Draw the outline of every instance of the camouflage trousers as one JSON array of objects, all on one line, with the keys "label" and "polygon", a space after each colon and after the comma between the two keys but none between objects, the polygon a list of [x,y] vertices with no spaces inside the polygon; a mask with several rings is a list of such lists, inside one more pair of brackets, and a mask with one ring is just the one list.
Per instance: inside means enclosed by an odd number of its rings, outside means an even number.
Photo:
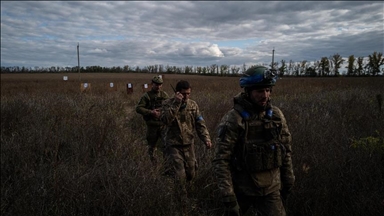
[{"label": "camouflage trousers", "polygon": [[[154,155],[155,150],[159,147],[159,148],[163,148],[163,139],[162,141],[163,136],[164,126],[151,125],[147,125],[147,129],[146,138],[148,146],[148,155],[149,155],[152,162],[155,163],[156,163],[156,159]],[[160,140],[161,145],[158,145],[158,141]]]},{"label": "camouflage trousers", "polygon": [[178,201],[176,204],[178,205],[182,215],[187,215],[189,203],[188,195],[187,190],[190,186],[191,180],[193,180],[196,175],[197,166],[197,162],[195,157],[194,144],[186,146],[176,146],[166,145],[163,153],[164,153],[165,162],[164,165],[164,174],[172,178],[173,179],[174,187],[173,192]]},{"label": "camouflage trousers", "polygon": [[165,171],[166,175],[170,176],[177,180],[178,179],[181,181],[191,181],[195,177],[196,173],[197,166],[197,162],[195,157],[194,146],[192,143],[191,145],[179,146],[170,145],[166,145],[164,150],[165,164]]},{"label": "camouflage trousers", "polygon": [[278,189],[277,191],[276,191],[264,196],[247,196],[239,194],[236,195],[240,208],[240,211],[243,213],[240,215],[244,215],[251,209],[249,208],[253,207],[253,211],[251,211],[255,214],[248,214],[246,215],[268,216],[286,216],[286,212],[281,199],[280,192]]}]

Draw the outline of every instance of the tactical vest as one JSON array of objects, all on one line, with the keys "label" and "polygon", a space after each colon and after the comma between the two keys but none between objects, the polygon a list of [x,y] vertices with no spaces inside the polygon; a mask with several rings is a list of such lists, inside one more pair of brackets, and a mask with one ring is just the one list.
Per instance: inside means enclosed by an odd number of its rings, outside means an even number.
[{"label": "tactical vest", "polygon": [[152,92],[147,92],[147,95],[150,100],[148,109],[156,109],[161,107],[162,105],[162,101],[166,99],[165,96],[164,92],[162,91],[160,91],[160,96],[158,96]]},{"label": "tactical vest", "polygon": [[280,141],[282,126],[281,118],[272,112],[272,108],[268,109],[260,114],[251,116],[243,109],[239,106],[235,106],[235,110],[239,112],[242,117],[245,124],[245,129],[240,138],[239,148],[237,156],[237,160],[241,160],[241,166],[245,167],[251,173],[268,170],[280,167],[282,164],[282,160],[285,154],[285,148]]},{"label": "tactical vest", "polygon": [[[149,92],[146,92],[146,95],[149,99],[149,103],[147,107],[145,108],[149,109],[154,110],[152,109],[157,109],[161,108],[162,104],[162,103],[166,98],[166,96],[164,92],[162,91],[160,91],[160,95],[159,96],[151,91],[147,91]],[[152,119],[153,118],[149,115],[145,116],[143,116],[144,120],[147,121]]]}]

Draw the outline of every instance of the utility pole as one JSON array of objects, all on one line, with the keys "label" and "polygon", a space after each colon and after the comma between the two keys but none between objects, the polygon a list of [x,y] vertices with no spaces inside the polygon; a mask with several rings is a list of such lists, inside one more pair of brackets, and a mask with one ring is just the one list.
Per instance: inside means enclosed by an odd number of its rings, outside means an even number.
[{"label": "utility pole", "polygon": [[79,81],[81,81],[80,72],[80,65],[79,50],[79,42],[77,46],[77,51],[78,63],[78,67]]},{"label": "utility pole", "polygon": [[274,50],[275,52],[274,48],[273,46],[272,62],[271,68],[274,69]]}]

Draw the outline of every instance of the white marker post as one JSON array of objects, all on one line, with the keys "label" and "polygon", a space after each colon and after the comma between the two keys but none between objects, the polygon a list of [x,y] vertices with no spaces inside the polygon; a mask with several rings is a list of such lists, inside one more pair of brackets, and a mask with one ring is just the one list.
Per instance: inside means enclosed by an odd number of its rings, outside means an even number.
[{"label": "white marker post", "polygon": [[132,94],[133,92],[133,85],[130,83],[128,83],[127,86],[127,94]]},{"label": "white marker post", "polygon": [[143,84],[142,88],[143,92],[146,92],[148,88],[148,84]]},{"label": "white marker post", "polygon": [[82,93],[83,92],[90,91],[91,87],[91,83],[81,83],[80,89]]}]

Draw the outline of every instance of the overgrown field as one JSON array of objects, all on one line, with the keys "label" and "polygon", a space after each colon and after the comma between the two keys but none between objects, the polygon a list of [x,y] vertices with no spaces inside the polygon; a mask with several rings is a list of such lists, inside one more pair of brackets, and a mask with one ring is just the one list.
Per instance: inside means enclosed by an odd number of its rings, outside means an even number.
[{"label": "overgrown field", "polygon": [[[149,83],[153,74],[68,74],[69,80],[63,81],[63,74],[1,74],[1,215],[130,215],[135,216],[176,215],[175,199],[168,179],[160,175],[162,167],[153,168],[146,152],[145,125],[140,115],[136,114],[134,107],[143,93],[142,84]],[[297,181],[293,192],[288,201],[288,215],[301,216],[341,216],[382,215],[384,211],[384,126],[383,114],[384,78],[284,78],[279,80],[272,93],[272,100],[285,114],[293,139],[293,162]],[[223,77],[165,74],[163,89],[172,95],[172,88],[179,79],[189,80],[193,87],[191,96],[199,105],[212,137],[216,136],[215,129],[220,119],[232,106],[232,97],[241,91],[236,77]],[[223,212],[211,167],[214,151],[205,149],[201,142],[197,141],[198,174],[189,191],[191,215],[202,216],[219,216]],[[92,83],[90,91],[80,93],[80,82]],[[133,93],[127,94],[126,83],[133,84]],[[117,88],[111,90],[111,81]],[[161,160],[161,151],[157,155]]]}]

